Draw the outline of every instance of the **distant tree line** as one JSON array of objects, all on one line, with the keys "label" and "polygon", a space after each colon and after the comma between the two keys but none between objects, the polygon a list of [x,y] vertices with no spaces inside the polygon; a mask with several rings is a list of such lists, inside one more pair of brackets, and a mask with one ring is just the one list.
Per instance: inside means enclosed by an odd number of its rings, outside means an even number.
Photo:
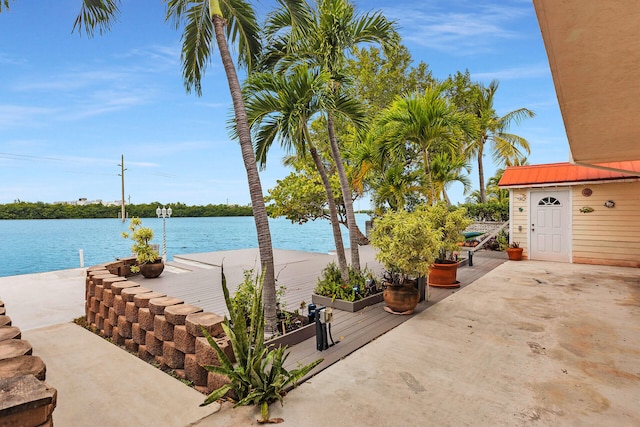
[{"label": "distant tree line", "polygon": [[[10,204],[0,204],[0,219],[72,219],[95,218],[117,218],[121,211],[121,206],[106,206],[99,204],[76,205],[68,204],[52,204],[40,202],[28,202],[18,201]],[[220,204],[215,205],[211,204],[203,206],[188,206],[182,203],[175,203],[164,206],[172,208],[172,217],[215,217],[238,216],[252,216],[252,206],[247,206]],[[156,210],[158,206],[163,207],[160,203],[155,202],[148,204],[131,204],[126,206],[127,217],[139,217],[143,218],[156,217]]]}]

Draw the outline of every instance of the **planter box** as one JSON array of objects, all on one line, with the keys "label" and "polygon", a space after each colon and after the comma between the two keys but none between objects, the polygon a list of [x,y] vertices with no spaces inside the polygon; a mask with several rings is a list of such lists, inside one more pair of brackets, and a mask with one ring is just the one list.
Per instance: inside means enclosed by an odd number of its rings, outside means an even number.
[{"label": "planter box", "polygon": [[292,346],[308,339],[315,336],[315,323],[311,323],[302,327],[298,329],[265,342],[265,345],[271,348],[276,348],[282,346]]},{"label": "planter box", "polygon": [[370,305],[374,305],[383,301],[383,292],[365,298],[364,299],[352,302],[336,299],[332,301],[332,298],[314,294],[312,294],[312,302],[317,305],[321,305],[349,312],[356,312]]}]

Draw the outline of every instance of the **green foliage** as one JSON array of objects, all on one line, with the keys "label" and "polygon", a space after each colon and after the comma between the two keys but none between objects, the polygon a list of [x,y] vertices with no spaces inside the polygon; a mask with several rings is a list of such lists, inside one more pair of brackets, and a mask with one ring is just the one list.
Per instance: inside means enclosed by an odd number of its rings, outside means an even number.
[{"label": "green foliage", "polygon": [[503,222],[509,220],[509,201],[507,200],[501,202],[493,201],[484,204],[480,203],[467,203],[460,205],[467,210],[467,216],[471,218],[475,221],[494,221]]},{"label": "green foliage", "polygon": [[152,229],[147,227],[143,227],[140,218],[136,217],[131,218],[129,227],[130,233],[122,232],[122,237],[126,239],[131,239],[134,243],[131,248],[132,252],[137,254],[136,255],[137,266],[132,266],[131,271],[135,273],[139,271],[139,265],[148,263],[152,263],[158,260],[159,256],[158,252],[151,246],[150,242],[153,238],[154,233]]},{"label": "green foliage", "polygon": [[[107,206],[99,204],[74,205],[66,203],[52,203],[15,201],[7,204],[0,204],[0,219],[72,219],[95,218],[117,218],[121,210],[121,206]],[[225,204],[199,206],[188,206],[182,203],[172,203],[173,217],[216,217],[239,216],[252,216],[252,206],[229,205]],[[146,204],[130,204],[126,205],[127,214],[131,217],[138,217],[143,218],[156,217],[156,208],[164,204],[157,202]]]},{"label": "green foliage", "polygon": [[[279,217],[283,216],[292,222],[296,222],[300,224],[318,219],[329,219],[327,196],[319,174],[315,170],[298,165],[296,170],[283,179],[277,181],[276,186],[269,190],[265,202],[270,203],[267,207],[270,217]],[[330,179],[334,196],[339,204],[342,200],[339,182],[337,176],[333,175]]]},{"label": "green foliage", "polygon": [[496,239],[496,241],[498,244],[498,250],[502,251],[506,250],[509,246],[508,241],[508,235],[503,229],[498,235]]},{"label": "green foliage", "polygon": [[[431,163],[437,153],[461,153],[464,147],[464,142],[475,136],[476,128],[474,116],[458,111],[456,107],[446,96],[446,84],[437,84],[418,94],[406,94],[397,98],[378,117],[366,138],[372,140],[370,154],[360,162],[363,166],[371,168],[372,172],[382,175],[386,171],[395,167],[407,172],[422,169],[424,176],[420,183],[419,196],[431,202],[439,200],[449,182],[458,180],[465,165],[464,161],[457,162],[454,167],[451,161],[446,162],[452,169],[436,168],[435,175]],[[415,183],[410,181],[399,187],[400,181],[394,179],[394,196],[397,201],[396,205],[401,206],[404,199],[416,192]],[[393,175],[407,177],[411,175],[399,173]],[[379,188],[374,187],[374,195]],[[450,154],[450,160],[456,157]]]},{"label": "green foliage", "polygon": [[283,397],[286,387],[295,384],[324,359],[320,359],[305,366],[289,371],[283,367],[288,355],[284,346],[269,350],[264,344],[264,315],[262,302],[263,276],[256,279],[249,318],[251,323],[247,329],[246,319],[241,311],[236,311],[230,298],[225,276],[222,270],[222,287],[225,300],[231,319],[226,318],[222,326],[225,333],[230,339],[236,361],[235,367],[210,334],[202,327],[203,333],[211,346],[216,350],[221,366],[205,366],[208,371],[224,375],[229,378],[230,384],[225,385],[214,391],[207,397],[201,406],[209,404],[225,396],[232,389],[238,398],[234,407],[252,404],[260,405],[264,422],[268,420],[268,405],[277,400],[283,403]]},{"label": "green foliage", "polygon": [[348,59],[345,74],[350,77],[350,89],[354,96],[362,100],[368,107],[372,115],[387,107],[393,101],[395,97],[407,93],[421,92],[435,81],[426,63],[420,62],[416,68],[411,66],[412,61],[411,54],[405,46],[399,44],[397,49],[389,50],[385,56],[379,48],[371,46],[356,49],[352,58]]},{"label": "green foliage", "polygon": [[427,209],[425,215],[425,219],[432,229],[439,231],[440,235],[440,245],[438,252],[437,259],[441,261],[447,259],[452,259],[452,253],[458,250],[458,243],[464,240],[462,233],[473,221],[467,217],[466,209],[462,208],[449,208],[445,203],[440,202]]},{"label": "green foliage", "polygon": [[438,253],[441,245],[442,232],[434,228],[429,221],[428,206],[421,205],[412,212],[408,212],[404,210],[394,211],[389,211],[380,218],[375,221],[371,234],[370,241],[371,245],[378,249],[376,259],[381,262],[389,273],[399,276],[401,283],[410,277],[426,276],[430,267]]},{"label": "green foliage", "polygon": [[250,318],[251,310],[254,301],[254,297],[256,290],[256,286],[254,278],[254,269],[244,270],[244,280],[238,287],[236,292],[230,301],[233,308],[236,313],[248,320]]},{"label": "green foliage", "polygon": [[370,296],[373,291],[366,286],[366,281],[373,277],[372,273],[365,268],[360,273],[349,266],[349,284],[344,284],[342,280],[340,269],[336,263],[332,262],[324,268],[315,288],[314,293],[334,299],[339,299],[352,302]]}]

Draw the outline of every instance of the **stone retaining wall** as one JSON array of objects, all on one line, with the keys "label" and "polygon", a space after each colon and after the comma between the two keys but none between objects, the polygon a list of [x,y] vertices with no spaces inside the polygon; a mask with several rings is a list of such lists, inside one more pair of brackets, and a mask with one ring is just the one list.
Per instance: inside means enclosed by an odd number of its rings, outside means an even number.
[{"label": "stone retaining wall", "polygon": [[89,324],[102,336],[125,348],[145,361],[157,363],[161,369],[171,368],[179,378],[191,380],[198,390],[207,394],[229,382],[225,376],[208,372],[203,366],[220,364],[216,353],[201,332],[201,325],[212,336],[230,359],[234,357],[231,345],[222,328],[223,317],[214,313],[204,312],[201,308],[187,304],[183,301],[145,288],[124,276],[130,275],[130,267],[135,262],[134,258],[88,268],[86,276],[86,317]]},{"label": "stone retaining wall", "polygon": [[12,324],[11,318],[7,315],[4,303],[0,300],[0,426],[22,426],[26,427],[47,426],[53,426],[52,414],[56,406],[57,390],[45,383],[46,371],[46,366],[40,358],[32,355],[32,347],[28,341],[22,339],[20,329]]}]

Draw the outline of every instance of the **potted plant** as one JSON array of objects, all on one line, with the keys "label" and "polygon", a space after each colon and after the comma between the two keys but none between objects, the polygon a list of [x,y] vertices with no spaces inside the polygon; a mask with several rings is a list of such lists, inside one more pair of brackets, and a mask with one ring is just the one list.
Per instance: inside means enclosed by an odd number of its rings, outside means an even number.
[{"label": "potted plant", "polygon": [[132,252],[136,254],[136,259],[137,265],[131,267],[131,271],[134,273],[140,272],[145,278],[156,278],[161,274],[164,268],[164,263],[157,250],[149,243],[152,239],[154,234],[152,229],[147,227],[142,227],[141,220],[137,217],[132,217],[129,227],[130,233],[122,232],[122,238],[130,239],[135,243],[131,246]]},{"label": "potted plant", "polygon": [[376,221],[371,233],[370,243],[377,249],[376,259],[382,263],[386,270],[385,277],[385,287],[383,295],[387,310],[396,313],[409,314],[415,309],[420,297],[416,282],[419,277],[428,275],[429,269],[439,251],[442,232],[433,228],[429,220],[429,207],[420,206],[410,213],[404,210],[388,212]]},{"label": "potted plant", "polygon": [[523,248],[521,248],[519,242],[515,241],[508,245],[510,246],[506,249],[508,257],[509,260],[520,261],[522,258]]},{"label": "potted plant", "polygon": [[465,240],[463,232],[473,221],[467,217],[467,212],[465,208],[457,208],[453,210],[444,203],[438,203],[427,210],[427,220],[433,229],[439,231],[441,234],[440,246],[433,264],[431,267],[428,279],[430,286],[443,287],[459,287],[459,282],[457,282],[457,270],[460,263],[458,257],[459,244]]},{"label": "potted plant", "polygon": [[321,275],[318,279],[316,286],[312,295],[312,303],[351,312],[358,311],[370,305],[383,301],[381,284],[374,279],[372,273],[365,267],[360,273],[349,266],[349,284],[343,283],[342,277],[338,265],[334,262],[330,262],[323,270]]}]

